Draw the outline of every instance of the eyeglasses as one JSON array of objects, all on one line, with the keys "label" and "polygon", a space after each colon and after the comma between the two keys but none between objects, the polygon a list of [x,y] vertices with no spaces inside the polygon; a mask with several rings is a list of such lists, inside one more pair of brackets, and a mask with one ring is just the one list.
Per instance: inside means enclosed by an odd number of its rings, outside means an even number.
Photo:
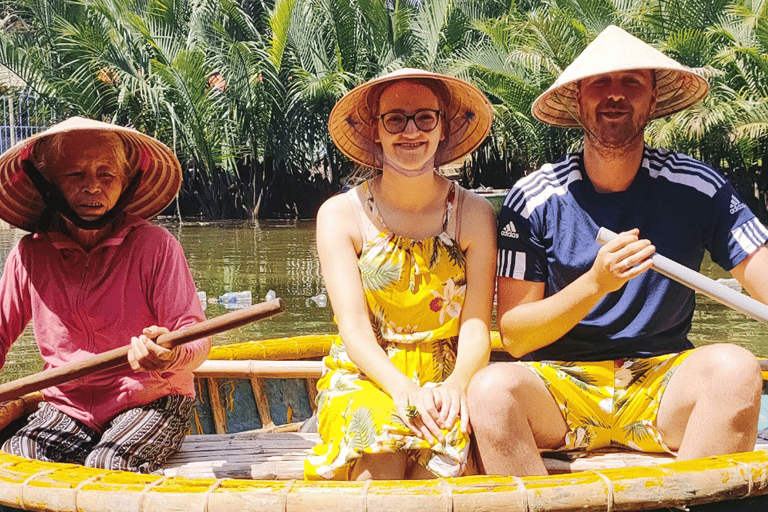
[{"label": "eyeglasses", "polygon": [[385,130],[391,134],[398,134],[404,131],[409,121],[413,121],[417,129],[424,132],[431,132],[436,126],[441,114],[441,110],[427,109],[417,110],[415,114],[409,116],[399,112],[390,112],[380,115]]}]

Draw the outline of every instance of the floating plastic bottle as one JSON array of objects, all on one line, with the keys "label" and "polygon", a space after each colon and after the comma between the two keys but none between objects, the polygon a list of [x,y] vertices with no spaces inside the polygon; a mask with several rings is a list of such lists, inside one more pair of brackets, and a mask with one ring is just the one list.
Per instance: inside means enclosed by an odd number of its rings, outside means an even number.
[{"label": "floating plastic bottle", "polygon": [[224,306],[228,309],[240,309],[252,305],[252,294],[250,290],[237,292],[228,292],[218,297],[218,300],[214,299],[209,299],[208,303],[217,303]]},{"label": "floating plastic bottle", "polygon": [[305,302],[308,307],[312,303],[319,307],[327,307],[327,296],[325,292],[325,288],[322,288],[321,292],[314,296],[308,298]]},{"label": "floating plastic bottle", "polygon": [[265,300],[268,301],[275,299],[277,296],[276,292],[274,290],[270,289],[266,294],[265,296]]},{"label": "floating plastic bottle", "polygon": [[204,291],[198,291],[197,293],[201,306],[204,311],[207,309],[207,301],[206,292]]}]

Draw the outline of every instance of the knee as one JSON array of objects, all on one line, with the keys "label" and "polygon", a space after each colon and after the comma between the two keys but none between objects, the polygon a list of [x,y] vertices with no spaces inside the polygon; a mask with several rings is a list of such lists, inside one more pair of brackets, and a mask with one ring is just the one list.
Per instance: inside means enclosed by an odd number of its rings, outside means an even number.
[{"label": "knee", "polygon": [[762,391],[762,376],[759,362],[751,352],[739,346],[730,344],[709,345],[706,359],[707,363],[703,369],[702,376],[710,384],[710,388],[715,392],[731,395],[739,395],[758,402]]},{"label": "knee", "polygon": [[510,363],[496,363],[488,366],[476,374],[471,381],[467,392],[469,409],[471,414],[487,410],[497,415],[501,409],[512,409],[518,405],[520,398],[530,384],[529,379],[535,379],[535,375],[526,369]]}]

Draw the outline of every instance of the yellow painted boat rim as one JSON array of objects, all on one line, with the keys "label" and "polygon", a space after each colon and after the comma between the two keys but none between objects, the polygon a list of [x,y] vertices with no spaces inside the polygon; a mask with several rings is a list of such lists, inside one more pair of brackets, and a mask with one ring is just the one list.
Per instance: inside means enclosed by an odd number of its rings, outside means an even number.
[{"label": "yellow painted boat rim", "polygon": [[50,509],[44,497],[55,503],[61,500],[60,495],[73,495],[76,501],[89,493],[97,493],[105,503],[109,503],[108,494],[113,493],[122,500],[141,499],[150,494],[156,496],[187,495],[191,498],[209,500],[220,494],[256,495],[287,507],[293,496],[337,495],[338,500],[369,498],[375,496],[380,500],[388,496],[398,501],[406,496],[437,497],[452,500],[454,510],[468,495],[479,504],[485,497],[495,502],[502,498],[519,503],[521,511],[533,506],[530,502],[558,489],[562,500],[564,485],[573,495],[582,492],[595,495],[588,499],[592,504],[604,501],[609,510],[627,500],[626,492],[637,493],[638,489],[674,489],[681,496],[663,498],[662,493],[656,493],[659,504],[680,502],[684,496],[698,495],[700,503],[706,503],[707,492],[704,488],[691,489],[698,482],[720,482],[711,493],[714,497],[740,498],[768,494],[768,453],[759,451],[644,467],[626,468],[551,476],[519,478],[514,477],[472,476],[424,481],[322,482],[296,481],[199,479],[138,474],[90,468],[69,464],[33,461],[0,452],[0,504],[25,509]]}]

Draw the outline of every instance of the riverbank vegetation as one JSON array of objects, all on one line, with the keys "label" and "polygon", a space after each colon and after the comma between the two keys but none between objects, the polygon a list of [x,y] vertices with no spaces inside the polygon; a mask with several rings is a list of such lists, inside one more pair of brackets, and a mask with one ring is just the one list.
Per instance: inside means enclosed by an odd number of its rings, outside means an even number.
[{"label": "riverbank vegetation", "polygon": [[291,216],[312,217],[323,199],[338,190],[353,168],[335,149],[327,134],[327,119],[333,105],[347,91],[370,78],[403,66],[419,67],[458,76],[477,84],[490,98],[497,113],[492,135],[464,166],[461,176],[467,186],[507,187],[520,176],[580,145],[581,131],[549,128],[533,120],[529,105],[605,26],[615,23],[708,77],[712,89],[705,101],[677,115],[650,123],[647,142],[685,152],[719,167],[736,183],[745,199],[765,220],[768,185],[768,0],[152,0],[0,0],[4,21],[0,27],[0,62],[21,77],[27,88],[14,94],[32,94],[41,99],[53,122],[77,114],[132,126],[153,135],[175,149],[184,167],[184,184],[175,209],[182,215],[212,219]]}]

